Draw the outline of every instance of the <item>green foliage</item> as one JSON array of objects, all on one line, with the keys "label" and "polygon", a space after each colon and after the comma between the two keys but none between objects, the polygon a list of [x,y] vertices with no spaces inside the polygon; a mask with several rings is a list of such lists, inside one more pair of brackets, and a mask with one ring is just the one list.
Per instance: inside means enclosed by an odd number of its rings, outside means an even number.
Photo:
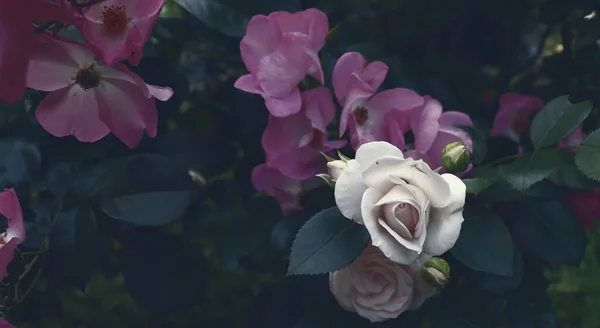
[{"label": "green foliage", "polygon": [[598,163],[600,163],[600,130],[596,130],[588,135],[582,142],[575,157],[575,163],[580,170],[587,176],[598,181],[600,180],[600,171]]},{"label": "green foliage", "polygon": [[483,191],[492,185],[495,181],[483,178],[472,178],[470,179],[463,179],[463,183],[466,185],[467,189],[467,193],[477,194]]},{"label": "green foliage", "polygon": [[525,155],[510,163],[502,166],[499,169],[498,174],[512,185],[516,190],[523,190],[547,178],[562,167],[565,162],[565,156],[557,149],[541,149]]},{"label": "green foliage", "polygon": [[556,264],[567,264],[578,265],[582,259],[585,251],[586,241],[584,230],[575,214],[570,209],[560,202],[553,200],[533,200],[518,204],[514,220],[514,232],[525,248],[549,263]]},{"label": "green foliage", "polygon": [[511,236],[508,230],[498,216],[484,207],[475,205],[466,208],[464,213],[465,221],[461,230],[461,233],[455,245],[451,250],[452,255],[464,264],[474,270],[492,273],[497,275],[510,276],[513,274],[513,264],[514,248]]},{"label": "green foliage", "polygon": [[309,220],[298,232],[292,246],[288,274],[321,274],[339,270],[351,263],[361,254],[370,238],[365,227],[354,222],[344,217],[336,206],[318,213]]},{"label": "green foliage", "polygon": [[580,124],[585,120],[590,113],[593,106],[590,101],[586,101],[576,104],[572,104],[569,100],[569,96],[560,96],[548,102],[537,114],[531,123],[530,132],[532,142],[535,147],[539,148],[553,145],[567,136]]}]

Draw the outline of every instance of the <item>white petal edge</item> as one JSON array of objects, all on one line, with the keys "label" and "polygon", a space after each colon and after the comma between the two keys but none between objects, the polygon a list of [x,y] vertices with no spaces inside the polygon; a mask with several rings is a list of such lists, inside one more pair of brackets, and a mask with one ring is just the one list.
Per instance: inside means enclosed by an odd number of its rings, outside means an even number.
[{"label": "white petal edge", "polygon": [[354,160],[350,160],[346,169],[344,169],[336,181],[334,192],[334,195],[337,207],[344,216],[360,224],[363,224],[363,219],[361,213],[361,201],[364,193],[367,188],[362,181],[362,176],[359,163]]},{"label": "white petal edge", "polygon": [[404,158],[403,154],[401,150],[395,146],[387,142],[381,141],[375,141],[373,142],[365,143],[358,148],[355,156],[355,160],[360,164],[362,169],[365,170],[375,162],[379,158],[388,156],[400,158],[400,159]]},{"label": "white petal edge", "polygon": [[427,229],[427,236],[424,247],[425,251],[434,256],[438,256],[444,253],[453,247],[459,236],[463,221],[463,211],[465,203],[466,191],[466,187],[462,180],[454,175],[446,173],[440,176],[449,184],[452,197],[450,203],[446,206],[442,208],[431,208],[430,219]]}]

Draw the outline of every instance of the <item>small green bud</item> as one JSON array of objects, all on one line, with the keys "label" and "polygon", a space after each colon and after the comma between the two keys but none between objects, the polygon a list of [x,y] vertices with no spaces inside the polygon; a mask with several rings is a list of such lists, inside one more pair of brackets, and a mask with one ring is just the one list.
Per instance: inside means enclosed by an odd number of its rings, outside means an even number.
[{"label": "small green bud", "polygon": [[424,280],[431,286],[441,288],[447,283],[450,278],[449,274],[450,270],[449,264],[441,258],[437,257],[434,257],[426,261],[421,271],[421,275]]},{"label": "small green bud", "polygon": [[460,141],[456,141],[451,143],[444,147],[442,154],[442,160],[443,166],[447,172],[452,173],[458,173],[462,172],[467,169],[471,161],[471,152],[464,142]]},{"label": "small green bud", "polygon": [[341,160],[335,160],[327,163],[327,166],[329,171],[329,175],[333,180],[337,180],[341,173],[347,168],[347,164],[345,161]]}]

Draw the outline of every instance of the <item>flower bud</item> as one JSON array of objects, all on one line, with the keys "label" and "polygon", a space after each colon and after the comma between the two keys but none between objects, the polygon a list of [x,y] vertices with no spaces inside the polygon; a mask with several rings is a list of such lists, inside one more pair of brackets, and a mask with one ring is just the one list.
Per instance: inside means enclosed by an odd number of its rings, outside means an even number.
[{"label": "flower bud", "polygon": [[452,173],[457,173],[462,172],[467,169],[471,161],[471,152],[464,142],[460,141],[456,141],[451,143],[444,147],[442,154],[442,160],[443,166],[447,172]]},{"label": "flower bud", "polygon": [[450,269],[449,265],[446,261],[441,258],[434,257],[426,261],[421,271],[421,275],[424,280],[431,286],[441,288],[448,282],[449,278],[449,273]]},{"label": "flower bud", "polygon": [[345,170],[347,166],[346,162],[342,160],[333,160],[335,161],[328,162],[327,165],[329,172],[330,177],[334,180],[335,180],[339,177],[343,170]]}]

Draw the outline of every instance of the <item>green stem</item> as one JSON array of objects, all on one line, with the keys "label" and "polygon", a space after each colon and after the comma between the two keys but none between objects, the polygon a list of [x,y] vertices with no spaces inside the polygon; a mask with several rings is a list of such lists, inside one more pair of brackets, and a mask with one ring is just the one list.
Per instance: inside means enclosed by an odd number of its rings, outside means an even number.
[{"label": "green stem", "polygon": [[[515,159],[534,152],[538,150],[535,150],[531,152],[526,152],[512,155],[500,158],[484,165],[482,165],[482,167],[487,166],[491,166],[513,159]],[[581,145],[577,144],[579,145],[573,145],[560,147],[556,147],[556,149],[575,149],[579,147]]]}]

